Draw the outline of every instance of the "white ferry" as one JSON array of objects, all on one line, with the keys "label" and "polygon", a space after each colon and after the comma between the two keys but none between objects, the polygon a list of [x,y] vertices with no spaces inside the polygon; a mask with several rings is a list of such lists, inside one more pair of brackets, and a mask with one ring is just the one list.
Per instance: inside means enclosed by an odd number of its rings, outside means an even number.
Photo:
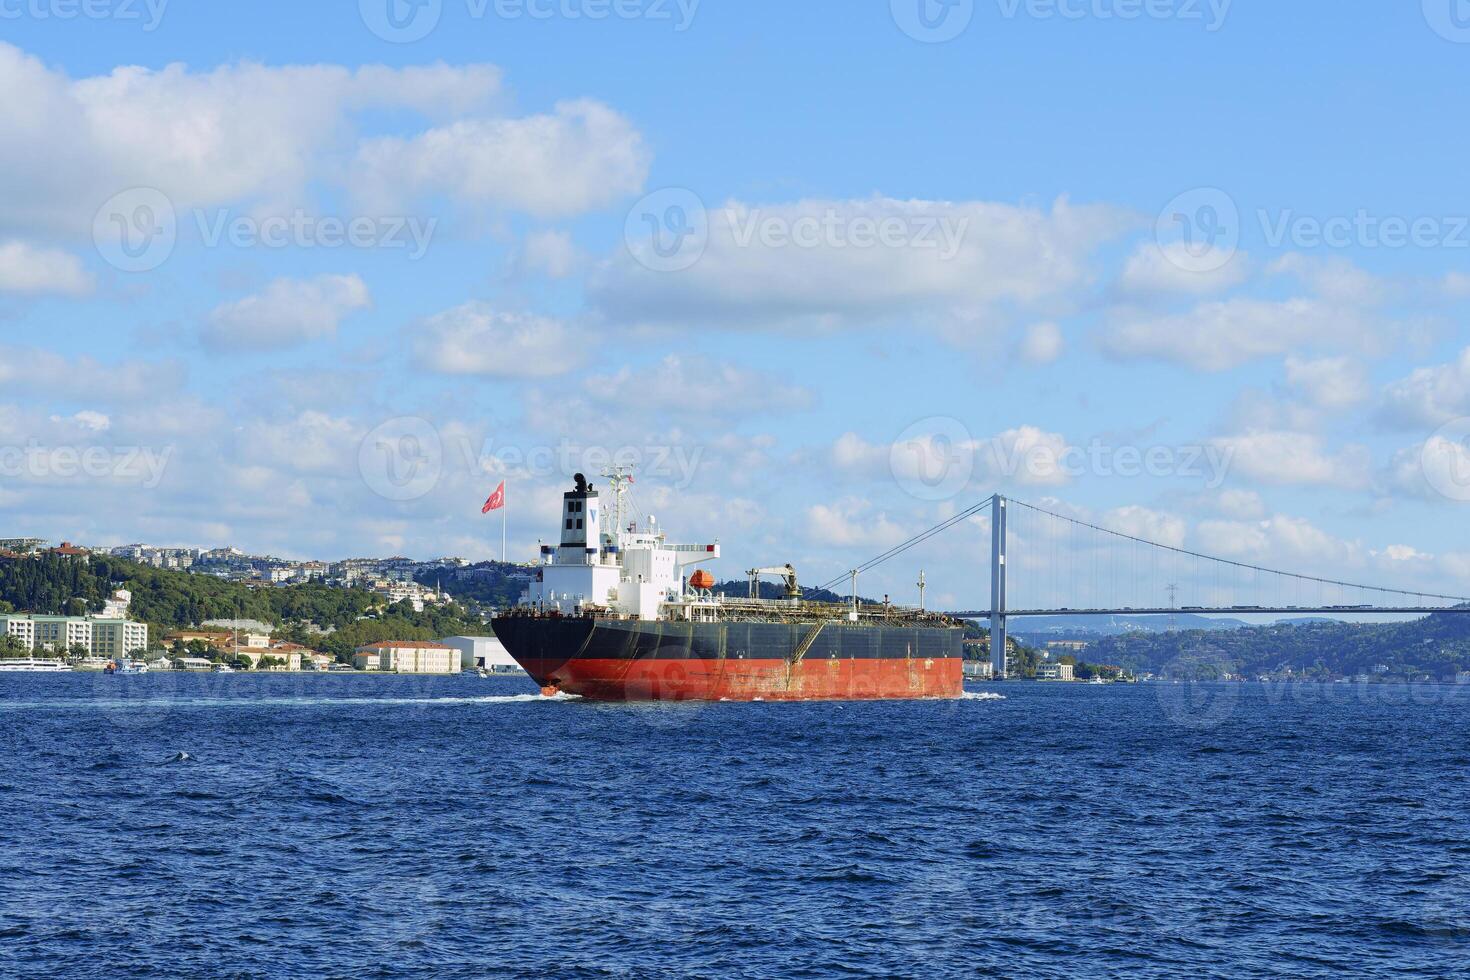
[{"label": "white ferry", "polygon": [[65,662],[38,658],[27,658],[23,659],[6,659],[0,660],[0,672],[70,672],[73,668]]}]

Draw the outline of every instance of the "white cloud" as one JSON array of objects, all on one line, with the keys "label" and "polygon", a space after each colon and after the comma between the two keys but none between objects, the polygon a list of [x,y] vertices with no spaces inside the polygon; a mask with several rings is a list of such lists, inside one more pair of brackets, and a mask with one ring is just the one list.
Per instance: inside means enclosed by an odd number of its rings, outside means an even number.
[{"label": "white cloud", "polygon": [[649,167],[649,155],[637,130],[624,116],[597,102],[582,100],[557,104],[553,113],[518,119],[462,120],[409,138],[383,137],[365,142],[352,166],[354,192],[369,205],[391,211],[409,207],[415,197],[444,194],[465,203],[520,210],[540,216],[566,216],[601,208],[640,190]]},{"label": "white cloud", "polygon": [[1470,414],[1470,348],[1465,348],[1454,362],[1416,369],[1409,376],[1389,385],[1385,392],[1385,407],[1390,419],[1409,425],[1438,425]]},{"label": "white cloud", "polygon": [[1311,360],[1289,355],[1285,364],[1288,383],[1301,392],[1318,407],[1333,410],[1341,410],[1350,408],[1366,400],[1370,393],[1367,374],[1362,365],[1346,357]]},{"label": "white cloud", "polygon": [[1265,503],[1260,494],[1254,491],[1235,489],[1223,489],[1214,496],[1214,504],[1217,510],[1225,516],[1242,520],[1260,519],[1266,515]]},{"label": "white cloud", "polygon": [[283,422],[254,419],[240,428],[237,434],[237,458],[249,464],[295,475],[313,474],[352,478],[357,477],[357,457],[365,429],[360,424],[319,411],[307,411]]},{"label": "white cloud", "polygon": [[[1128,259],[1118,282],[1119,291],[1125,294],[1146,297],[1164,294],[1210,295],[1222,292],[1244,281],[1249,274],[1250,264],[1244,253],[1228,257],[1221,253],[1214,255],[1196,255],[1187,242],[1174,242],[1162,247],[1153,242],[1143,243]],[[1217,265],[1208,271],[1197,271]]]},{"label": "white cloud", "polygon": [[82,410],[65,419],[55,415],[51,416],[51,422],[70,422],[89,432],[99,433],[104,432],[111,428],[112,423],[110,418],[106,414],[90,410]]},{"label": "white cloud", "polygon": [[[8,202],[0,226],[86,231],[102,202],[133,186],[155,188],[169,197],[176,209],[242,204],[270,209],[302,205],[313,187],[406,179],[412,187],[466,195],[475,202],[542,213],[568,213],[605,199],[631,182],[627,156],[639,138],[617,114],[594,103],[566,103],[549,115],[511,118],[500,112],[502,73],[492,65],[347,68],[335,65],[266,66],[245,61],[199,72],[177,63],[158,69],[123,65],[104,75],[75,79],[8,44],[0,43],[0,90],[27,94],[0,104],[0,180]],[[360,114],[403,109],[423,119],[449,121],[418,136],[361,140],[357,127]]]},{"label": "white cloud", "polygon": [[1101,525],[1122,534],[1173,547],[1182,547],[1186,540],[1187,526],[1184,520],[1174,515],[1134,505],[1109,510],[1102,518]]},{"label": "white cloud", "polygon": [[527,314],[500,312],[483,302],[470,302],[430,317],[415,329],[413,344],[417,366],[443,374],[509,378],[545,378],[561,375],[582,365],[588,343],[560,320]]},{"label": "white cloud", "polygon": [[1307,348],[1374,349],[1376,341],[1386,341],[1392,328],[1379,323],[1357,309],[1305,297],[1280,301],[1237,298],[1203,303],[1187,313],[1155,316],[1124,313],[1102,338],[1103,350],[1116,357],[1162,360],[1181,364],[1203,371],[1225,371],[1259,359],[1280,356]]},{"label": "white cloud", "polygon": [[1395,454],[1383,476],[1388,487],[1411,496],[1438,502],[1448,501],[1462,503],[1470,500],[1470,441],[1452,438],[1452,433],[1436,433],[1420,444],[1401,450]]},{"label": "white cloud", "polygon": [[737,417],[772,412],[788,415],[811,407],[816,399],[809,389],[785,382],[764,372],[756,371],[698,356],[668,355],[658,363],[639,369],[624,368],[612,374],[590,376],[582,386],[589,401],[597,405],[631,408],[639,412],[670,413],[678,417]]},{"label": "white cloud", "polygon": [[262,292],[237,301],[224,303],[214,310],[201,330],[201,338],[206,347],[218,350],[277,350],[335,336],[342,319],[351,313],[371,306],[368,288],[357,275],[327,275],[308,280],[281,278],[270,283]]},{"label": "white cloud", "polygon": [[1317,296],[1330,301],[1353,305],[1371,306],[1383,301],[1387,291],[1386,285],[1376,277],[1359,268],[1345,258],[1316,258],[1292,252],[1274,261],[1267,269],[1268,274],[1294,277]]},{"label": "white cloud", "polygon": [[82,295],[92,291],[93,279],[75,255],[58,249],[40,248],[18,240],[0,242],[0,292],[29,294],[56,293],[70,295]]},{"label": "white cloud", "polygon": [[1021,344],[1019,353],[1023,360],[1033,364],[1043,365],[1052,363],[1059,359],[1065,346],[1062,332],[1056,324],[1049,321],[1035,323],[1027,329]]},{"label": "white cloud", "polygon": [[1347,446],[1335,456],[1326,450],[1320,437],[1307,433],[1278,430],[1269,430],[1219,437],[1211,441],[1218,450],[1229,455],[1232,473],[1239,473],[1263,483],[1282,485],[1309,485],[1360,488],[1366,485],[1371,462],[1366,449],[1360,446]]},{"label": "white cloud", "polygon": [[884,513],[870,513],[865,502],[854,499],[843,499],[830,505],[820,504],[809,507],[806,512],[807,534],[811,541],[822,546],[839,548],[860,547],[880,550],[889,548],[907,539],[911,535],[905,529],[893,521]]},{"label": "white cloud", "polygon": [[1383,559],[1389,562],[1402,562],[1425,561],[1433,560],[1434,556],[1430,554],[1426,554],[1409,545],[1390,545],[1380,551],[1370,552],[1374,557]]},{"label": "white cloud", "polygon": [[984,438],[957,438],[955,433],[939,432],[914,434],[900,443],[874,445],[852,431],[836,439],[828,454],[835,467],[881,479],[893,479],[901,486],[947,487],[957,493],[979,482],[989,488],[1000,482],[1029,486],[1058,486],[1071,482],[1066,456],[1069,445],[1065,437],[1031,425],[1024,425]]},{"label": "white cloud", "polygon": [[1360,565],[1363,557],[1362,545],[1340,539],[1302,519],[1283,515],[1277,515],[1255,522],[1202,521],[1195,530],[1193,540],[1202,552],[1218,557],[1264,563],[1276,561],[1288,563],[1282,570],[1289,571]]},{"label": "white cloud", "polygon": [[[603,263],[589,284],[589,298],[599,311],[621,322],[679,324],[695,321],[730,326],[780,328],[825,328],[890,322],[900,314],[906,327],[932,325],[956,335],[990,328],[1002,311],[1015,307],[1033,308],[1044,314],[1069,304],[1096,276],[1091,253],[1132,223],[1125,213],[1103,206],[1078,206],[1060,198],[1050,210],[982,202],[904,201],[878,197],[859,200],[812,200],[766,206],[732,202],[709,213],[707,248],[692,266],[677,273],[646,268],[626,249]],[[885,240],[878,232],[885,227],[895,231]]]},{"label": "white cloud", "polygon": [[22,391],[50,396],[94,398],[116,401],[144,400],[174,391],[185,382],[185,370],[179,363],[172,361],[159,362],[133,361],[105,363],[86,355],[73,357],[34,348],[0,347],[0,386],[9,391]]},{"label": "white cloud", "polygon": [[582,262],[582,257],[568,233],[554,230],[543,230],[530,233],[526,237],[516,263],[522,272],[545,275],[551,278],[565,278],[577,271]]}]

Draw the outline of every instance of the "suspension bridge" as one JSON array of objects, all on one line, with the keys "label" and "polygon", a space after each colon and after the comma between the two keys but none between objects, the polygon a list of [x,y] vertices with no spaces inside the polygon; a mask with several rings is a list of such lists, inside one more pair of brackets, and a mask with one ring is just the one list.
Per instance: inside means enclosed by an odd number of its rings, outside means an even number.
[{"label": "suspension bridge", "polygon": [[990,608],[956,612],[954,617],[989,620],[994,677],[1005,678],[1008,624],[1011,619],[1042,616],[1226,614],[1306,615],[1470,613],[1470,597],[1364,584],[1270,568],[1189,549],[1080,518],[997,494],[961,511],[821,586],[830,590],[849,580],[855,598],[858,576],[961,524],[988,520],[990,532]]}]

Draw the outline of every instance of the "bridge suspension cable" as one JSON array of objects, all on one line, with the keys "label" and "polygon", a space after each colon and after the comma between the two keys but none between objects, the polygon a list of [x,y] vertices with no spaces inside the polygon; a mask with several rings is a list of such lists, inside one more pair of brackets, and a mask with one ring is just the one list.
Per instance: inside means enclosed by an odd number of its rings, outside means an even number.
[{"label": "bridge suspension cable", "polygon": [[[955,525],[963,522],[990,507],[996,495],[991,496],[972,506],[912,537],[881,554],[856,567],[853,571],[860,574],[876,567]],[[849,578],[852,572],[845,572],[820,586],[818,590],[829,590]]]},{"label": "bridge suspension cable", "polygon": [[[1118,611],[1159,612],[1282,610],[1418,610],[1432,603],[1470,604],[1470,597],[1356,583],[1328,577],[1279,570],[1165,543],[1076,518],[1014,498],[1007,498],[1019,519],[1029,512],[1031,519],[1014,521],[1006,534],[1012,542],[1009,563],[1013,597],[1002,605],[1013,613]],[[998,497],[994,494],[884,551],[853,569],[858,574],[871,570],[992,507]],[[1398,606],[1382,601],[1347,605],[1344,590],[1394,597]],[[844,572],[818,587],[828,591],[847,580],[853,572]],[[1240,597],[1251,592],[1265,596],[1257,606],[1241,603]],[[1194,603],[1178,605],[1179,593],[1199,595]],[[1127,549],[1106,546],[1108,541],[1125,544]],[[1226,581],[1226,571],[1237,580]]]},{"label": "bridge suspension cable", "polygon": [[[1275,569],[1207,554],[1181,547],[1166,544],[1098,525],[1062,514],[1013,498],[1008,498],[1011,504],[1050,518],[1103,535],[1177,555],[1236,569],[1321,585],[1416,599],[1430,599],[1461,603],[1470,602],[1470,597],[1434,593],[1363,584]],[[1172,585],[1165,588],[1178,588]]]}]

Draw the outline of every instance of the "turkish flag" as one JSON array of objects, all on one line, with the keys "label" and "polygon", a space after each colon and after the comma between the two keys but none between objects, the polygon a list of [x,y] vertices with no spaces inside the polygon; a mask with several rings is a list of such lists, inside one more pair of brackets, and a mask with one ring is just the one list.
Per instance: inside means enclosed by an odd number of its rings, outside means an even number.
[{"label": "turkish flag", "polygon": [[501,481],[499,485],[486,501],[482,509],[482,515],[491,511],[503,508],[505,504],[505,482]]}]

